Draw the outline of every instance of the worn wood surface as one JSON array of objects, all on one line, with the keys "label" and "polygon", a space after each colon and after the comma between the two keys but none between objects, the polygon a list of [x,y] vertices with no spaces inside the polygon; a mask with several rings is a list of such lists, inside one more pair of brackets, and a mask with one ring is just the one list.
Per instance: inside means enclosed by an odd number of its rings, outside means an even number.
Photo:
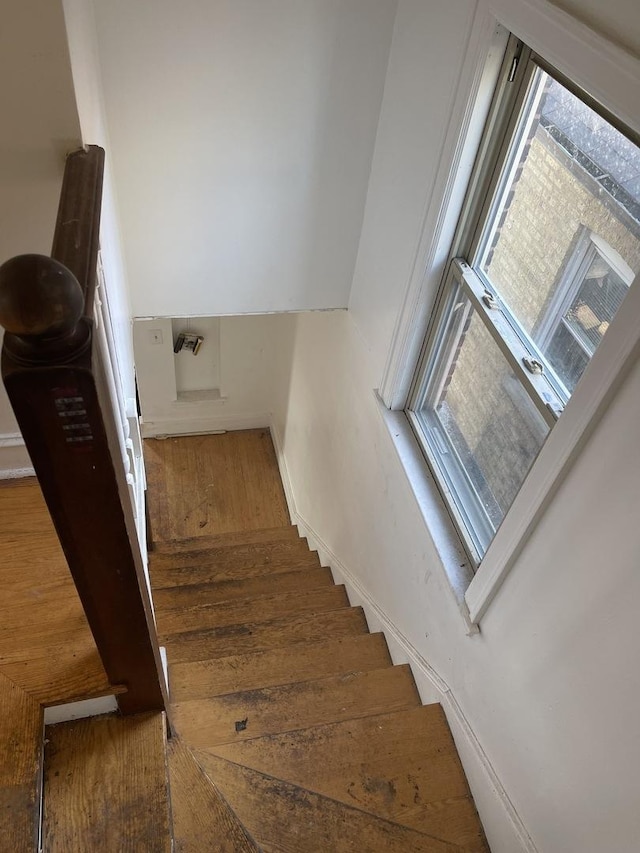
[{"label": "worn wood surface", "polygon": [[154,589],[202,583],[213,583],[301,570],[320,566],[317,554],[308,550],[303,539],[254,544],[184,552],[178,555],[151,554],[150,559],[150,572]]},{"label": "worn wood surface", "polygon": [[151,526],[154,541],[198,536],[203,533],[216,534],[288,526],[290,522],[271,438],[267,428],[213,435],[147,440],[145,444],[145,458],[147,469]]},{"label": "worn wood surface", "polygon": [[0,674],[0,850],[21,853],[33,853],[37,848],[37,841],[39,812],[40,768],[42,757],[43,729],[43,713],[39,704],[18,686]]},{"label": "worn wood surface", "polygon": [[181,608],[188,608],[204,604],[215,605],[232,601],[249,599],[264,595],[269,595],[313,589],[334,584],[329,568],[313,567],[304,571],[284,572],[278,574],[248,578],[243,581],[224,581],[212,584],[197,584],[159,589],[154,592],[154,601],[157,612]]},{"label": "worn wood surface", "polygon": [[225,761],[215,756],[197,751],[196,756],[208,775],[219,784],[227,800],[265,853],[455,853],[462,850],[460,846],[410,829],[374,816],[264,774]]},{"label": "worn wood surface", "polygon": [[230,761],[268,774],[425,833],[445,839],[475,853],[487,849],[466,780],[441,705],[431,705],[400,712],[362,718],[276,735],[212,747],[211,752]]},{"label": "worn wood surface", "polygon": [[312,589],[270,594],[216,604],[200,604],[186,608],[163,610],[157,614],[159,632],[161,636],[191,631],[257,622],[264,622],[298,614],[314,613],[335,610],[350,606],[344,586],[329,585]]},{"label": "worn wood surface", "polygon": [[177,730],[192,746],[205,747],[313,726],[329,722],[419,706],[420,702],[409,668],[405,665],[377,670],[353,673],[220,696],[213,698],[181,702],[174,705],[174,719]]},{"label": "worn wood surface", "polygon": [[[234,493],[215,507],[208,494],[198,508],[211,523],[215,517],[233,531],[211,535],[209,522],[197,531],[183,491],[172,492],[169,474],[162,483],[157,513],[161,528],[173,536],[180,525],[189,539],[161,541],[152,557],[151,568],[159,625],[167,644],[175,727],[262,850],[274,853],[402,853],[466,850],[470,853],[487,853],[486,843],[441,707],[422,707],[408,666],[392,666],[383,635],[370,635],[361,608],[348,607],[344,594],[289,525],[264,528],[270,507],[261,506],[252,514],[264,468],[263,448],[254,433],[234,434],[233,447],[247,439],[242,464],[232,458],[222,479]],[[207,849],[206,807],[195,802],[183,802],[185,850]],[[193,473],[195,447],[217,456],[220,436],[210,436],[205,444],[176,439],[167,454],[178,469]],[[231,470],[249,481],[252,467],[247,461],[250,447],[256,454],[257,483],[232,483]],[[270,486],[262,496],[268,504],[277,490]],[[184,466],[179,463],[180,447],[187,448]]]},{"label": "worn wood surface", "polygon": [[308,549],[307,539],[301,538],[296,526],[289,524],[288,525],[262,529],[240,530],[229,533],[219,534],[201,533],[201,535],[176,539],[159,540],[154,543],[154,552],[160,554],[181,556],[184,552],[212,549],[219,547],[231,547],[280,541],[294,541],[300,543],[302,551]]},{"label": "worn wood surface", "polygon": [[263,650],[247,654],[193,662],[173,664],[170,670],[170,679],[173,701],[178,702],[316,679],[350,672],[380,669],[392,665],[383,634],[363,634],[346,638],[334,637],[319,642],[297,643],[280,648]]},{"label": "worn wood surface", "polygon": [[0,600],[0,670],[41,703],[68,702],[109,692],[109,684],[74,584],[38,484],[34,478],[0,482],[0,587],[3,591]]},{"label": "worn wood surface", "polygon": [[266,622],[227,626],[218,629],[171,635],[165,638],[170,663],[211,659],[246,653],[286,647],[291,643],[321,641],[328,637],[340,637],[357,635],[367,632],[367,625],[362,608],[356,607],[321,613],[314,613]]},{"label": "worn wood surface", "polygon": [[69,722],[46,727],[44,822],[44,853],[95,853],[100,850],[122,853],[171,853],[168,791],[165,759],[164,716],[161,712],[128,717],[110,716]]},{"label": "worn wood surface", "polygon": [[200,767],[192,753],[179,738],[173,738],[168,746],[168,764],[169,770],[175,853],[205,853],[210,850],[219,853],[258,853],[258,848],[246,832],[235,813],[224,799],[219,791]]}]

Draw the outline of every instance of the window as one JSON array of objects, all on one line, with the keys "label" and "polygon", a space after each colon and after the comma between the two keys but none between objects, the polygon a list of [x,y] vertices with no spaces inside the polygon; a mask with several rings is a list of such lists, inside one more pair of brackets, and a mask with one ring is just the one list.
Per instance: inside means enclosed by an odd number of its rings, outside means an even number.
[{"label": "window", "polygon": [[546,439],[563,410],[640,269],[640,150],[624,127],[520,43],[511,38],[437,306],[410,395],[407,413],[473,562],[479,563],[503,520]]}]

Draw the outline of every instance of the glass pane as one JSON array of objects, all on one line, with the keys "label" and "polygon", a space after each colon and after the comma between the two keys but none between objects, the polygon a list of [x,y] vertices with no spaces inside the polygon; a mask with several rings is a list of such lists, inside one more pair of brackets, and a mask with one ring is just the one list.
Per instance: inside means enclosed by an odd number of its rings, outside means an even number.
[{"label": "glass pane", "polygon": [[623,300],[628,288],[622,279],[598,253],[588,265],[584,279],[578,281],[578,290],[563,315],[551,325],[551,336],[547,335],[539,342],[545,355],[553,366],[568,391],[572,392]]},{"label": "glass pane", "polygon": [[479,250],[479,268],[499,293],[524,331],[550,360],[568,392],[572,391],[619,307],[629,285],[640,269],[640,149],[554,79],[539,69],[535,72],[503,176],[502,184]]},{"label": "glass pane", "polygon": [[[476,546],[482,555],[512,502],[548,433],[548,428],[479,317],[464,299],[466,322],[458,326],[457,340],[443,348],[441,356],[432,373],[432,387],[428,389],[422,411],[428,440],[468,527],[472,530]],[[461,305],[459,301],[453,312],[460,316]]]}]

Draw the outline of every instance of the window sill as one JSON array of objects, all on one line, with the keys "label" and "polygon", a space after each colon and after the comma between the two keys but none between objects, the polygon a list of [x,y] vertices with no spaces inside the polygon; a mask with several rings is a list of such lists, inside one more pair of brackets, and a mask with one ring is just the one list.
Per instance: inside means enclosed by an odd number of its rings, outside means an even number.
[{"label": "window sill", "polygon": [[474,576],[473,568],[447,510],[434,479],[419,447],[408,420],[404,412],[389,410],[375,390],[379,412],[408,481],[429,535],[434,545],[449,586],[465,624],[467,633],[472,634],[479,632],[479,626],[471,620],[465,594]]}]

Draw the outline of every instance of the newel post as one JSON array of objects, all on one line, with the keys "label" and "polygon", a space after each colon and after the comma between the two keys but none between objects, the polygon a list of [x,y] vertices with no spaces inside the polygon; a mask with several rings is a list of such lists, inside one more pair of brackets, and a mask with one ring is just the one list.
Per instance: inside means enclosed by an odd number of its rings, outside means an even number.
[{"label": "newel post", "polygon": [[[68,265],[47,256],[25,255],[13,258],[0,267],[0,323],[6,329],[2,353],[2,377],[66,557],[110,684],[125,686],[127,691],[117,697],[123,714],[165,709],[168,705],[152,610],[144,577],[142,560],[124,502],[128,499],[125,475],[120,461],[113,408],[104,393],[103,369],[93,350],[93,324],[90,308],[95,280],[99,202],[101,171],[96,182],[95,156],[103,157],[102,149],[83,149],[74,169],[90,166],[90,203],[78,212],[76,182],[62,198],[53,250],[71,257]],[[90,221],[75,227],[75,236],[66,240],[60,229],[67,223],[87,215],[87,208],[95,213]],[[76,214],[70,216],[64,205],[76,196]],[[69,267],[89,277],[80,283]]]}]

